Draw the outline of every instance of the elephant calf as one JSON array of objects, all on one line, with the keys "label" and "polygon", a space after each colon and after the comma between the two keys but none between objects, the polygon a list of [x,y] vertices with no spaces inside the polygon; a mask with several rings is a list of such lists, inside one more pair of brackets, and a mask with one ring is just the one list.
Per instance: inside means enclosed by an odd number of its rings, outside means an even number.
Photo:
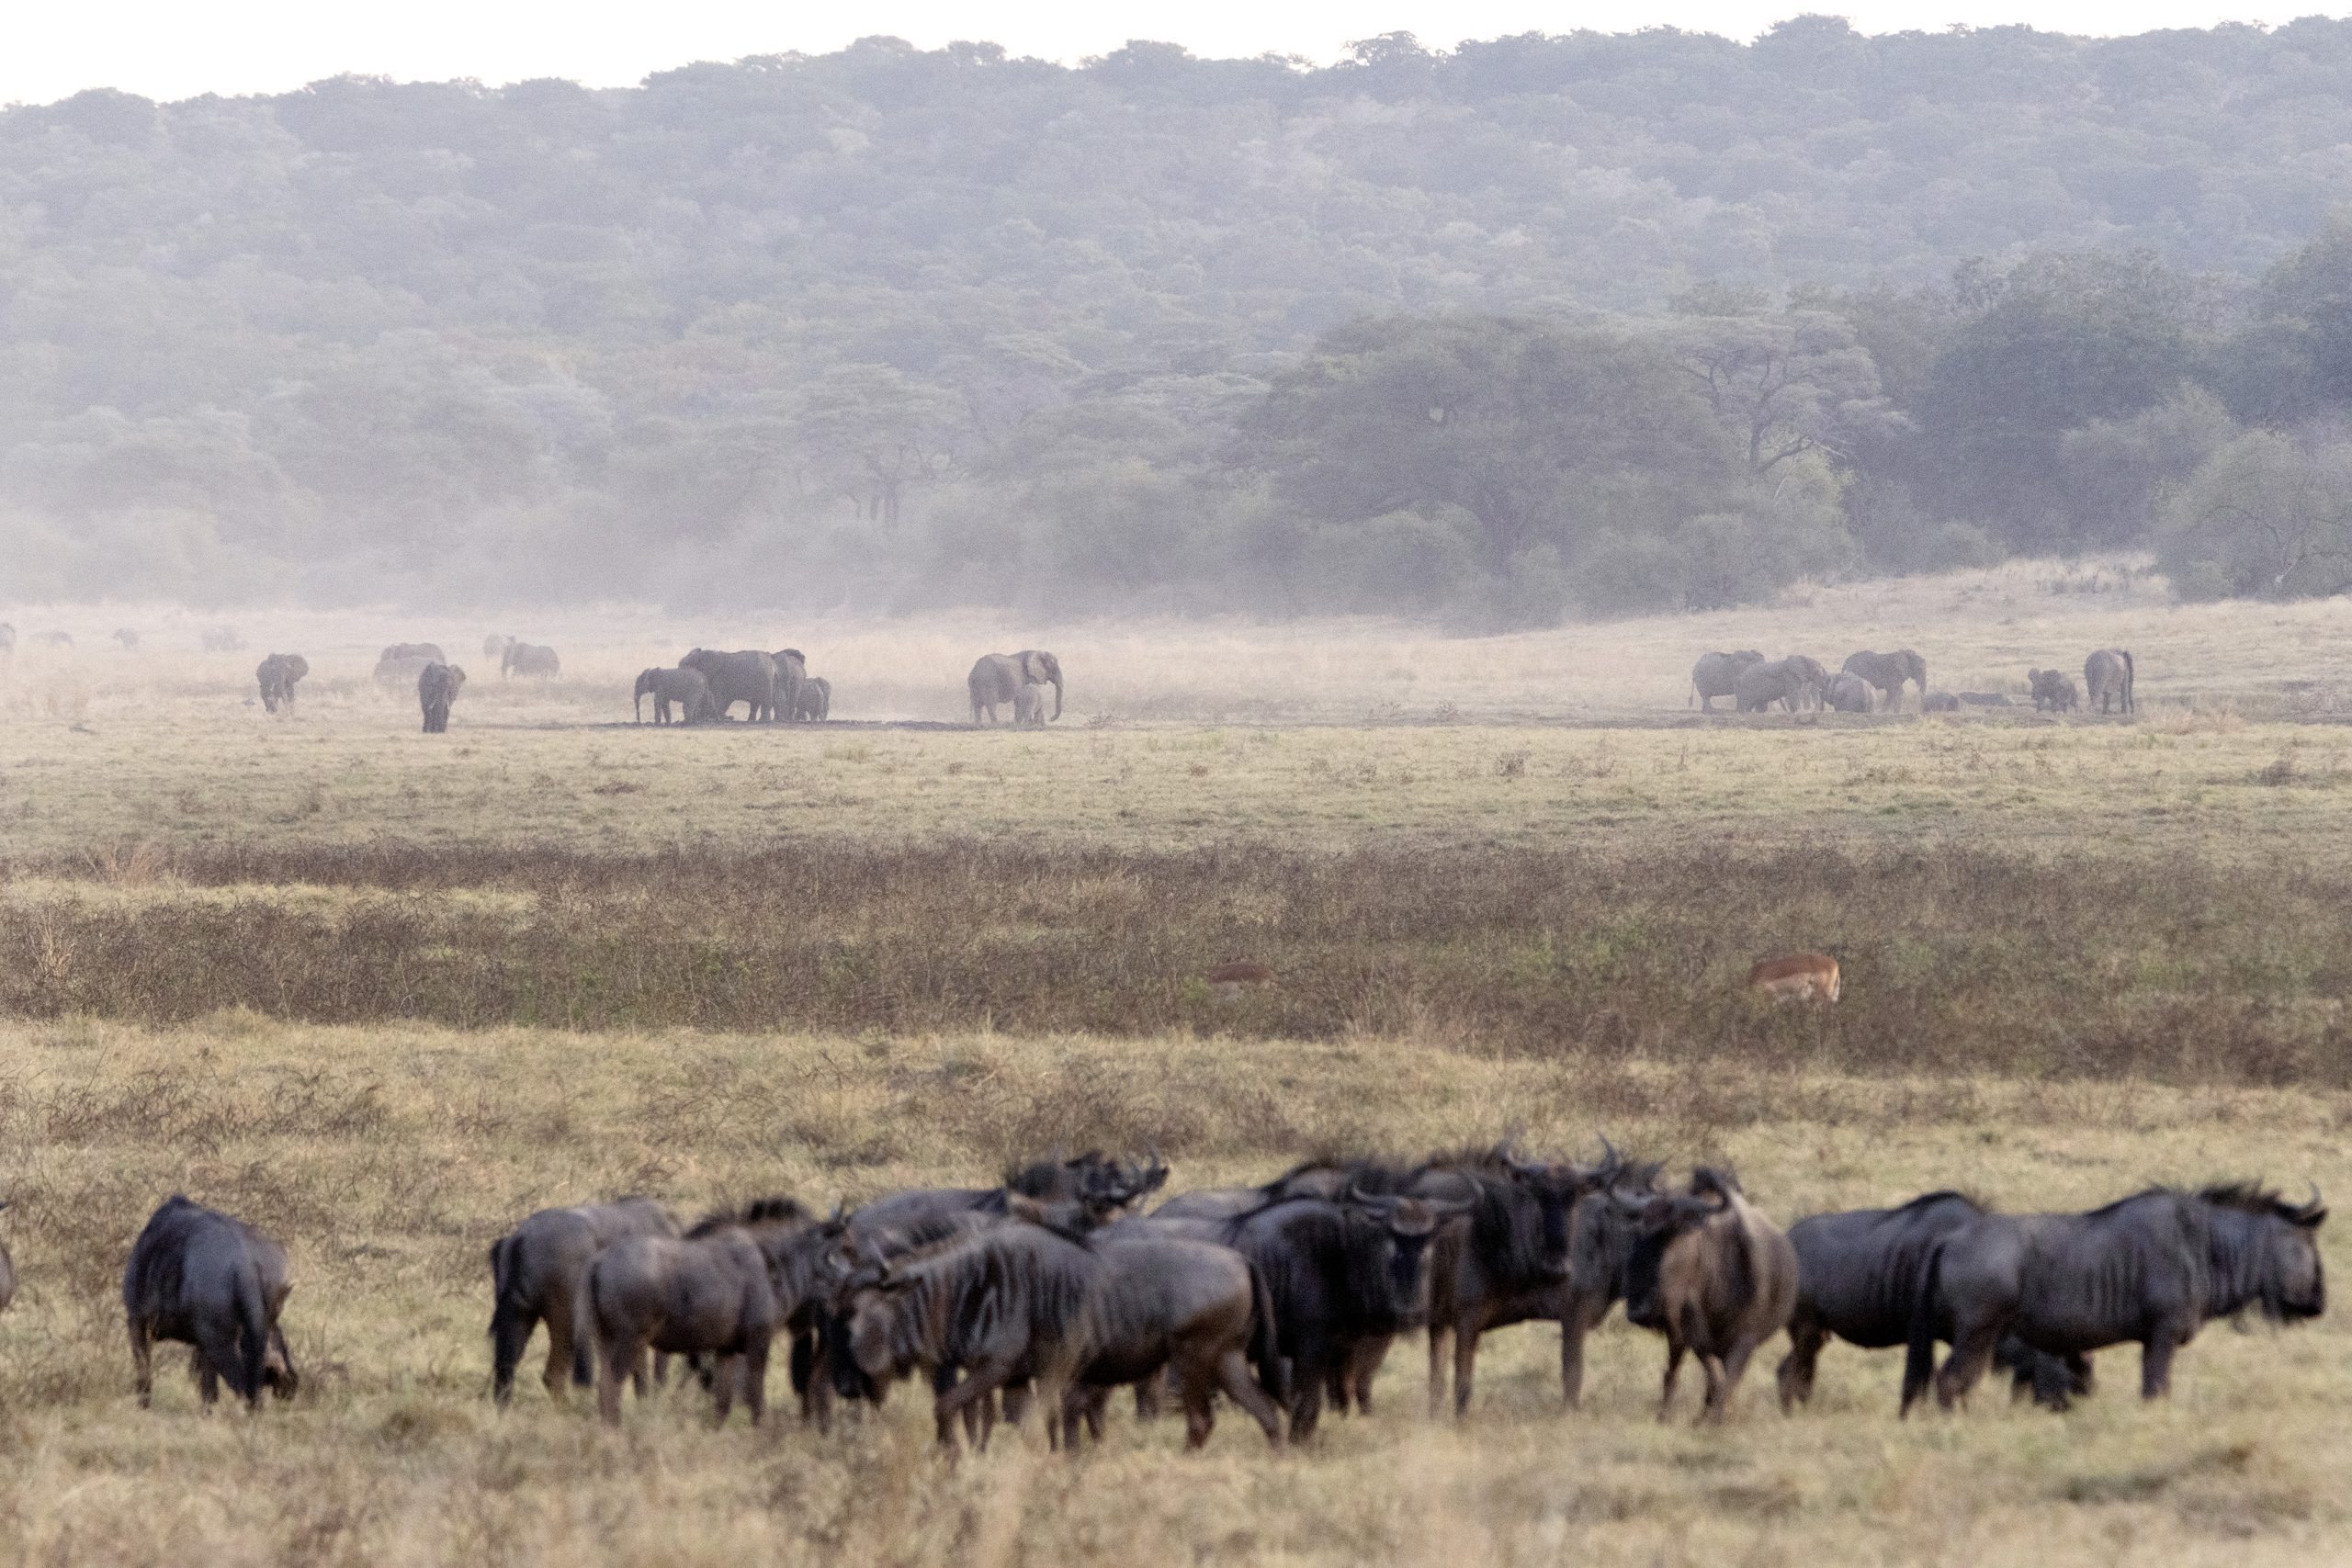
[{"label": "elephant calf", "polygon": [[825,721],[830,716],[831,686],[828,679],[819,676],[808,676],[801,682],[795,703],[795,718],[809,721]]},{"label": "elephant calf", "polygon": [[1024,684],[1017,688],[1013,695],[1013,716],[1016,725],[1043,726],[1046,722],[1044,697],[1045,687],[1035,682]]},{"label": "elephant calf", "polygon": [[1055,693],[1054,718],[1058,719],[1062,711],[1063,674],[1057,657],[1046,650],[1027,649],[1012,655],[983,655],[967,677],[974,724],[995,723],[997,707],[1012,704],[1018,723],[1021,688],[1029,684],[1051,684]]},{"label": "elephant calf", "polygon": [[465,683],[466,675],[461,667],[434,661],[426,665],[419,674],[417,687],[423,716],[424,733],[435,734],[447,732],[450,706]]},{"label": "elephant calf", "polygon": [[2073,680],[2062,671],[2034,669],[2028,671],[2033,703],[2037,711],[2069,712],[2077,708],[2080,702],[2079,692]]},{"label": "elephant calf", "polygon": [[650,694],[654,699],[656,725],[670,725],[673,704],[679,707],[679,722],[690,724],[709,720],[717,716],[707,680],[700,670],[685,668],[656,668],[641,671],[635,687],[636,722],[643,723],[642,701]]}]

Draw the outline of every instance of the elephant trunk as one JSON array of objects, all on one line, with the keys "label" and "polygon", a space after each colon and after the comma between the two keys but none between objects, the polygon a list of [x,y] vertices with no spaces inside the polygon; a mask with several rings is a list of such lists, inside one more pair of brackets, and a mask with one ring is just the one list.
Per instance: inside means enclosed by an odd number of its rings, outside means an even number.
[{"label": "elephant trunk", "polygon": [[1056,693],[1056,705],[1052,717],[1057,720],[1062,716],[1063,699],[1063,680],[1057,670],[1050,679]]}]

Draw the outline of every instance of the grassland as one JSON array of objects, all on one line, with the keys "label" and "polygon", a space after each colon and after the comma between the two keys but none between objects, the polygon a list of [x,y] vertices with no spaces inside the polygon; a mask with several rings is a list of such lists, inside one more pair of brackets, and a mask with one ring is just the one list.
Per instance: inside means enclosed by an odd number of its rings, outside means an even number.
[{"label": "grassland", "polygon": [[[432,636],[477,664],[481,632],[407,616],[239,616],[250,639],[305,650],[316,671],[290,720],[250,704],[251,653],[192,652],[200,617],[117,607],[0,609],[25,634],[64,626],[75,649],[26,645],[0,671],[0,1197],[25,1288],[0,1325],[0,1535],[28,1562],[2312,1562],[2342,1559],[2352,1329],[2205,1334],[2162,1408],[2129,1399],[2128,1355],[2063,1419],[2006,1407],[1897,1425],[1891,1359],[1833,1350],[1814,1407],[1783,1420],[1761,1375],[1723,1433],[1653,1424],[1657,1344],[1616,1324],[1594,1348],[1583,1414],[1559,1410],[1550,1329],[1497,1337],[1467,1426],[1427,1420],[1418,1345],[1391,1359],[1377,1411],[1278,1460],[1230,1418],[1199,1457],[1163,1422],[1069,1462],[1014,1443],[948,1468],[910,1395],[847,1432],[708,1430],[694,1400],[661,1399],[615,1435],[526,1390],[503,1416],[486,1401],[487,1241],[531,1207],[627,1189],[699,1207],[782,1190],[821,1202],[988,1173],[1041,1147],[1159,1144],[1184,1186],[1258,1176],[1315,1150],[1447,1146],[1504,1134],[1564,1151],[1603,1134],[1678,1164],[1726,1157],[1781,1218],[1960,1183],[2010,1206],[2082,1206],[2153,1180],[2252,1174],[2351,1191],[2352,789],[2352,606],[2172,608],[2129,562],[1821,590],[1763,611],[1474,640],[1376,626],[694,626],[628,612],[496,625],[564,649],[561,681],[510,686],[478,670],[447,738],[417,735],[413,699],[366,679],[378,644]],[[288,1410],[204,1420],[176,1379],[137,1412],[112,1290],[147,1210],[180,1188],[284,1235],[298,1280],[287,1324],[311,1386]],[[2139,655],[2139,718],[1701,718],[1681,705],[1698,649],[1920,648],[1939,687],[2022,692],[2024,669],[2120,643]],[[688,646],[790,642],[839,687],[838,727],[665,731],[626,726],[628,675]],[[1071,674],[1070,716],[1042,734],[948,731],[973,653],[1035,643],[1057,649]],[[1845,961],[1848,996],[1828,1016],[1751,1008],[1735,983],[1754,956],[1819,944]],[[1223,1004],[1198,976],[1239,955],[1274,964],[1272,990]]]}]

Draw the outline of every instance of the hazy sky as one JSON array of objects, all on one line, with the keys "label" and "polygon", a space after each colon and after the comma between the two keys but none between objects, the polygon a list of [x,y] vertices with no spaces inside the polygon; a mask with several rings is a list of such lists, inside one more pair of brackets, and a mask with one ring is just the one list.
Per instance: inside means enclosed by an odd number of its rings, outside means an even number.
[{"label": "hazy sky", "polygon": [[[1004,0],[996,6],[910,0],[827,6],[777,5],[768,0],[6,0],[6,47],[0,50],[0,102],[46,102],[101,85],[160,98],[277,91],[346,72],[409,80],[471,77],[493,84],[548,75],[614,86],[681,63],[791,51],[828,52],[860,36],[891,33],[929,48],[958,38],[995,40],[1015,52],[1073,62],[1137,38],[1178,42],[1203,55],[1250,56],[1274,51],[1329,60],[1348,39],[1408,29],[1430,44],[1584,26],[1616,31],[1663,24],[1747,39],[1804,6],[1767,0],[1646,0],[1623,8],[1573,7],[1525,0],[1134,0],[1119,6],[1061,0]],[[2107,34],[2201,25],[2245,15],[2199,0],[1871,0],[1859,6],[1828,6],[1868,32],[2022,22],[2054,30]]]}]

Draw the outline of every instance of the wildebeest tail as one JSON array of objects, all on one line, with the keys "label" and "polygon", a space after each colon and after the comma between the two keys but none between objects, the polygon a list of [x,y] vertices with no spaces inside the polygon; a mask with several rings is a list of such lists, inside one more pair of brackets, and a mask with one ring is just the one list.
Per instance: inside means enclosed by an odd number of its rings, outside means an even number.
[{"label": "wildebeest tail", "polygon": [[232,1308],[236,1317],[238,1364],[230,1379],[234,1392],[251,1404],[257,1404],[264,1385],[263,1379],[270,1340],[270,1323],[258,1270],[250,1261],[235,1271]]},{"label": "wildebeest tail", "polygon": [[1280,1406],[1288,1407],[1288,1386],[1287,1365],[1281,1353],[1277,1321],[1272,1291],[1261,1270],[1253,1260],[1249,1266],[1253,1305],[1249,1353],[1261,1388]]},{"label": "wildebeest tail", "polygon": [[1899,1413],[1905,1416],[1915,1401],[1926,1393],[1933,1375],[1944,1247],[1939,1242],[1928,1254],[1914,1303],[1908,1337]]},{"label": "wildebeest tail", "polygon": [[519,1259],[520,1242],[509,1235],[493,1243],[489,1250],[494,1290],[493,1314],[489,1327],[493,1351],[493,1398],[502,1404],[511,1397],[514,1375],[534,1324],[521,1295]]}]

